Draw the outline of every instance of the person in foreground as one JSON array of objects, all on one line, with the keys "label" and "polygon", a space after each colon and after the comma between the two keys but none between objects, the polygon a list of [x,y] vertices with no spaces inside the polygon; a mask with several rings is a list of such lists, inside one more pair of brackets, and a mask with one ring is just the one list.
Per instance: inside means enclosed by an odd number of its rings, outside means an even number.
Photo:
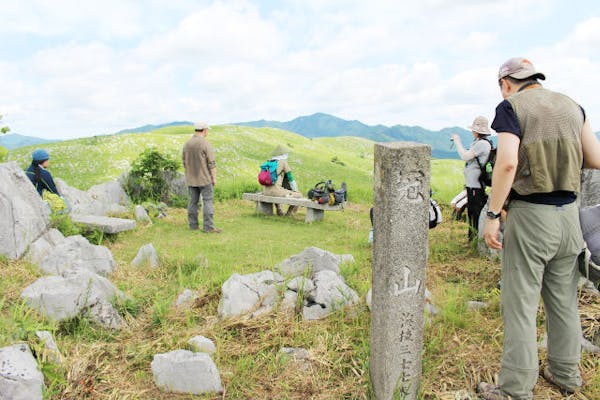
[{"label": "person in foreground", "polygon": [[452,139],[456,146],[457,151],[462,160],[465,161],[464,171],[465,181],[465,186],[467,193],[467,210],[469,226],[468,235],[469,241],[477,240],[478,232],[479,216],[487,200],[487,196],[485,190],[485,186],[480,183],[481,168],[488,160],[492,146],[490,141],[486,138],[491,134],[488,124],[488,119],[482,116],[477,116],[472,125],[468,127],[472,132],[474,140],[467,151],[462,145],[460,137],[456,134],[452,134]]},{"label": "person in foreground", "polygon": [[183,148],[182,157],[183,164],[185,171],[185,177],[189,192],[190,197],[188,205],[188,222],[190,230],[196,230],[199,228],[198,217],[198,204],[200,197],[202,197],[203,219],[203,232],[208,233],[220,233],[221,229],[215,227],[213,221],[213,188],[216,184],[216,162],[214,153],[211,145],[206,139],[209,127],[205,122],[199,122],[194,124],[195,133],[185,144]]},{"label": "person in foreground", "polygon": [[[498,105],[492,127],[498,134],[497,158],[493,174],[490,202],[484,236],[487,245],[494,249],[503,249],[501,303],[504,331],[503,354],[497,385],[481,382],[477,388],[482,398],[489,400],[516,399],[531,399],[539,372],[536,333],[536,318],[540,294],[543,299],[548,339],[547,365],[542,370],[543,377],[564,392],[573,393],[583,385],[579,369],[581,328],[578,312],[577,285],[580,276],[575,261],[584,246],[576,201],[580,186],[581,167],[600,169],[600,145],[586,117],[584,109],[567,96],[544,88],[538,80],[545,80],[545,75],[537,70],[529,60],[521,58],[511,58],[500,67],[498,78],[503,101]],[[498,239],[500,214],[506,199],[508,203],[503,244]]]},{"label": "person in foreground", "polygon": [[27,176],[34,186],[41,197],[43,196],[43,191],[46,190],[56,195],[60,196],[51,174],[47,169],[49,165],[49,161],[50,157],[48,152],[43,149],[36,149],[32,154],[32,162],[25,172]]},{"label": "person in foreground", "polygon": [[[273,185],[269,186],[262,186],[262,192],[264,195],[278,197],[286,197],[303,198],[302,194],[299,192],[297,183],[294,179],[291,168],[288,163],[288,151],[285,147],[278,145],[271,154],[271,160],[277,160],[277,179]],[[298,206],[289,205],[286,215],[292,215],[297,211]],[[277,214],[279,215],[283,215],[283,211],[280,204],[276,204]]]}]

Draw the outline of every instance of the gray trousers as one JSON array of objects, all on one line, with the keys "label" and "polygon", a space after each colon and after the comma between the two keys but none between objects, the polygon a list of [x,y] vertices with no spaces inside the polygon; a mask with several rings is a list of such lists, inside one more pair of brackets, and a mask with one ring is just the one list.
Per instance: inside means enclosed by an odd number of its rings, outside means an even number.
[{"label": "gray trousers", "polygon": [[198,229],[199,225],[198,220],[198,204],[201,196],[202,198],[203,220],[203,230],[206,231],[214,228],[213,221],[213,215],[214,211],[213,206],[213,185],[207,185],[205,186],[197,187],[189,186],[188,188],[190,197],[188,205],[188,222],[190,229]]},{"label": "gray trousers", "polygon": [[578,312],[577,286],[579,278],[576,259],[583,246],[583,240],[579,221],[577,204],[573,203],[563,206],[543,205],[511,200],[508,211],[503,244],[501,302],[504,330],[502,365],[498,382],[502,390],[516,399],[531,399],[533,389],[538,377],[538,364],[536,320],[540,296],[543,300],[548,338],[547,360],[551,372],[559,383],[577,386],[582,384],[579,368],[581,341],[581,324]]}]

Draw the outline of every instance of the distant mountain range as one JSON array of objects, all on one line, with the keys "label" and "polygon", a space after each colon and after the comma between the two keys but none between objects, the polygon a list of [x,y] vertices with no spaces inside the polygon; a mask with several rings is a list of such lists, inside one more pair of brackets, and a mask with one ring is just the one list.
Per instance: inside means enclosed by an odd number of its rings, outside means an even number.
[{"label": "distant mountain range", "polygon": [[146,125],[135,128],[126,129],[116,132],[116,134],[141,133],[144,132],[149,132],[158,129],[171,126],[193,125],[193,122],[185,121],[175,121],[167,123],[156,125]]},{"label": "distant mountain range", "polygon": [[464,145],[468,145],[472,140],[471,132],[463,128],[457,127],[445,128],[438,131],[433,131],[417,126],[396,125],[389,127],[382,125],[370,126],[356,120],[348,121],[325,113],[317,113],[312,115],[299,117],[287,122],[270,121],[264,120],[236,123],[236,125],[259,127],[273,127],[297,133],[309,138],[324,137],[356,136],[379,142],[400,141],[409,141],[428,144],[432,147],[432,158],[459,158],[450,139],[452,133],[457,133],[461,138]]},{"label": "distant mountain range", "polygon": [[10,150],[22,147],[39,144],[55,142],[58,140],[52,140],[44,139],[36,137],[27,136],[16,134],[7,134],[3,135],[0,135],[0,145]]},{"label": "distant mountain range", "polygon": [[[263,120],[233,123],[231,125],[258,127],[266,127],[277,128],[299,134],[307,138],[328,137],[353,136],[360,137],[379,142],[400,141],[409,141],[428,144],[432,147],[432,157],[443,159],[459,158],[450,137],[452,133],[456,133],[461,137],[463,145],[467,146],[472,140],[472,133],[463,127],[450,127],[435,131],[416,126],[395,125],[390,127],[383,125],[368,125],[356,120],[346,120],[324,113],[317,113],[307,116],[302,116],[286,122]],[[57,141],[15,134],[0,135],[0,146],[4,146],[10,150],[20,147]],[[193,125],[191,121],[175,121],[156,125],[151,124],[119,131],[114,134],[123,134],[147,132],[170,126]],[[595,133],[600,139],[600,131]]]}]

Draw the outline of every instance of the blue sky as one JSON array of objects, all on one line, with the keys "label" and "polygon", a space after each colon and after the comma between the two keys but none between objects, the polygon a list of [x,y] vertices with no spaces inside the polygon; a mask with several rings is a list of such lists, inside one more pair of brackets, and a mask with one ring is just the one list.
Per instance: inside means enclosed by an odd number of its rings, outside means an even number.
[{"label": "blue sky", "polygon": [[480,0],[365,1],[317,0],[248,1],[148,0],[144,1],[0,0],[0,112],[13,133],[49,138],[70,138],[112,133],[124,128],[182,120],[204,120],[212,124],[267,119],[284,121],[319,111],[369,124],[418,125],[430,129],[469,125],[477,114],[493,118],[495,105],[501,100],[496,78],[499,65],[512,56],[525,56],[547,75],[546,87],[567,93],[584,107],[596,132],[600,128],[600,1],[509,0],[505,1]]}]

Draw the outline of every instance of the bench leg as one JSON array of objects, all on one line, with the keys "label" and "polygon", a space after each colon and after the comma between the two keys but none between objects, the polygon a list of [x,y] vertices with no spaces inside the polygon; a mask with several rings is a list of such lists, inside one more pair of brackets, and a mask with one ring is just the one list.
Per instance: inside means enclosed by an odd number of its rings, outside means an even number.
[{"label": "bench leg", "polygon": [[257,201],[256,204],[256,213],[261,214],[269,215],[273,215],[273,204],[264,202]]},{"label": "bench leg", "polygon": [[306,212],[305,222],[307,223],[311,223],[317,221],[322,220],[324,216],[324,210],[316,209],[311,208],[307,207]]}]

